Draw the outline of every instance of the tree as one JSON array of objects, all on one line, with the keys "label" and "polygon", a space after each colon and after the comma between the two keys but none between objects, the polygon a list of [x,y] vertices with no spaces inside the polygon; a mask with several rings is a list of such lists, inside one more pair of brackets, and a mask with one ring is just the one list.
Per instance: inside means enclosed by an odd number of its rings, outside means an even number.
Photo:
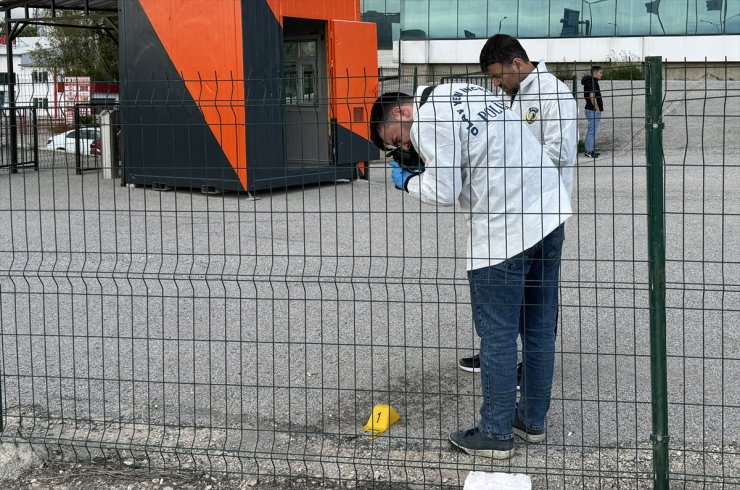
[{"label": "tree", "polygon": [[[85,16],[81,13],[67,12],[64,17],[71,17],[63,23],[78,25],[82,27],[43,27],[40,32],[50,40],[50,45],[47,49],[40,47],[32,52],[36,63],[50,71],[57,69],[66,76],[90,76],[93,81],[113,81],[118,80],[118,47],[116,42],[105,32],[101,29],[91,28],[104,26],[105,19]],[[50,12],[45,15],[50,16]]]}]

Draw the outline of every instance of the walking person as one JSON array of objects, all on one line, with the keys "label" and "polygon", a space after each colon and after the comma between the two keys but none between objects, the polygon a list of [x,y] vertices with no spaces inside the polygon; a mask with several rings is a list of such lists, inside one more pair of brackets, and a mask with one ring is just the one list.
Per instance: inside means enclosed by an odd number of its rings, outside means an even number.
[{"label": "walking person", "polygon": [[[532,62],[520,42],[514,37],[503,34],[498,34],[488,39],[481,51],[479,59],[482,72],[491,77],[494,87],[501,88],[507,97],[512,109],[526,124],[543,148],[544,152],[543,158],[549,158],[558,169],[565,186],[569,200],[572,193],[574,168],[577,160],[578,130],[577,125],[578,107],[570,89],[561,81],[548,71],[544,61]],[[476,354],[469,357],[464,357],[459,360],[458,364],[461,369],[471,372],[480,372],[480,356]],[[520,363],[517,370],[519,387],[523,367]],[[557,332],[557,320],[553,326]]]},{"label": "walking person", "polygon": [[591,158],[597,158],[600,154],[595,148],[596,134],[601,121],[602,115],[604,108],[599,82],[602,77],[602,70],[601,66],[595,65],[591,67],[590,75],[585,75],[580,82],[583,86],[584,97],[586,101],[585,110],[588,126],[585,142],[585,156]]},{"label": "walking person", "polygon": [[[468,216],[467,273],[470,287],[472,314],[480,341],[480,361],[482,401],[479,420],[475,428],[450,433],[451,444],[470,454],[500,459],[510,458],[514,453],[514,433],[529,442],[542,442],[546,436],[546,416],[550,405],[555,355],[554,325],[557,316],[560,255],[564,237],[563,224],[571,214],[570,199],[557,168],[549,158],[541,158],[544,150],[523,120],[488,90],[473,84],[445,84],[435,87],[419,87],[414,97],[401,93],[384,94],[376,100],[371,111],[370,138],[382,149],[393,147],[418,151],[426,166],[421,174],[395,165],[391,173],[394,185],[425,202],[439,206],[453,206]],[[517,347],[521,326],[524,374],[518,405],[516,387]]]}]

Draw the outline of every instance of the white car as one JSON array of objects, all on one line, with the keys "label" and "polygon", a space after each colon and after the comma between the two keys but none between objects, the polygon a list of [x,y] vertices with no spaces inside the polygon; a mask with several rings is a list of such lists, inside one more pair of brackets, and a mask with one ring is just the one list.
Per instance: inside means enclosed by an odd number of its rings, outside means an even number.
[{"label": "white car", "polygon": [[[75,153],[75,146],[76,130],[70,130],[56,135],[47,139],[47,150],[65,151]],[[99,128],[89,127],[84,127],[79,129],[80,139],[80,151],[82,155],[91,155],[91,145],[95,140],[100,139],[101,135]]]}]

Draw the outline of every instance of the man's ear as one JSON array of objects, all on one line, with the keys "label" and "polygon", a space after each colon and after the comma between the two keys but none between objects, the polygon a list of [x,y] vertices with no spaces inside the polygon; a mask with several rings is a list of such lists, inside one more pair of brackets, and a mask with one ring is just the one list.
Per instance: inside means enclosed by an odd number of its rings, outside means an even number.
[{"label": "man's ear", "polygon": [[526,63],[523,59],[519,58],[514,58],[511,64],[513,65],[515,73],[522,73],[523,70],[526,64]]},{"label": "man's ear", "polygon": [[399,105],[393,108],[392,113],[397,121],[403,121],[407,120],[411,118],[412,114],[411,106],[408,104],[402,104],[404,105]]}]

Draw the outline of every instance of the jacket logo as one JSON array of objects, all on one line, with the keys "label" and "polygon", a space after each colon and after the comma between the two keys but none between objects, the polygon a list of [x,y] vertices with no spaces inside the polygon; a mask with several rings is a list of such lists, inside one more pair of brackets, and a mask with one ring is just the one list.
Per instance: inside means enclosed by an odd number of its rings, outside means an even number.
[{"label": "jacket logo", "polygon": [[536,107],[530,107],[527,112],[525,116],[526,121],[530,124],[533,124],[538,118],[539,109]]}]

